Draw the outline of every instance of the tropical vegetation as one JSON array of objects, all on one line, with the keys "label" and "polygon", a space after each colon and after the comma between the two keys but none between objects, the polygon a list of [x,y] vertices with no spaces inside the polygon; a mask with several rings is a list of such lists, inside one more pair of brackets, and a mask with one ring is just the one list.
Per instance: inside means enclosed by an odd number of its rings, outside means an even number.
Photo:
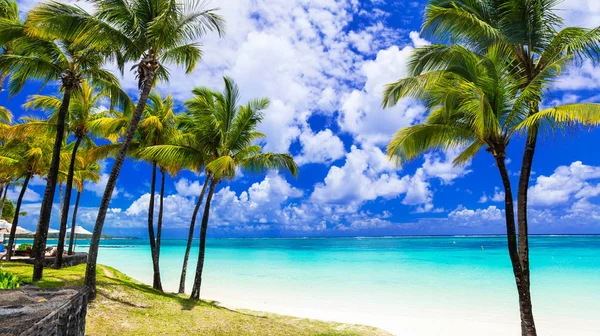
[{"label": "tropical vegetation", "polygon": [[[223,91],[205,87],[191,88],[191,96],[180,108],[160,84],[170,81],[170,66],[183,67],[187,75],[193,72],[203,56],[200,40],[210,33],[223,36],[225,23],[217,8],[205,7],[206,3],[189,0],[133,0],[125,1],[89,0],[95,11],[59,2],[43,2],[22,17],[16,0],[0,0],[0,93],[5,88],[11,98],[20,93],[28,83],[37,82],[51,94],[29,96],[22,107],[45,115],[15,118],[9,109],[0,105],[0,217],[12,220],[6,259],[11,260],[23,200],[34,177],[46,182],[32,251],[34,267],[13,264],[19,278],[0,269],[0,286],[18,287],[21,278],[44,285],[44,257],[57,185],[61,204],[56,269],[62,268],[73,189],[78,190],[72,214],[68,254],[73,254],[77,215],[85,183],[100,181],[101,160],[113,159],[99,208],[85,266],[68,275],[70,281],[87,286],[95,299],[99,286],[107,295],[96,308],[106,314],[109,297],[119,290],[144,289],[143,301],[171,306],[178,304],[204,307],[213,314],[212,306],[199,303],[212,201],[219,184],[236,178],[240,171],[261,174],[270,169],[285,171],[296,177],[299,170],[291,154],[265,152],[261,144],[266,136],[258,130],[270,101],[264,97],[241,103],[241,93],[233,78],[223,77]],[[405,98],[421,100],[430,112],[423,122],[398,130],[386,148],[389,158],[401,164],[431,150],[460,150],[453,163],[462,165],[484,150],[492,155],[503,185],[507,245],[518,295],[522,335],[537,336],[532,304],[527,211],[527,195],[538,138],[543,131],[558,132],[577,126],[591,127],[600,124],[600,104],[583,103],[546,106],[545,92],[567,66],[579,61],[596,58],[600,50],[600,28],[563,27],[554,0],[431,0],[426,8],[422,33],[436,43],[415,48],[408,64],[409,76],[386,86],[382,104],[389,108]],[[96,266],[99,245],[109,206],[123,163],[127,158],[145,162],[151,167],[147,228],[153,268],[153,289],[148,289],[110,268]],[[160,260],[166,178],[187,170],[206,177],[191,215],[178,292],[185,293],[188,264],[200,209],[204,203],[199,232],[199,250],[190,299],[163,293]],[[507,148],[519,136],[525,143],[514,204],[514,189],[506,165]],[[122,76],[126,65],[131,65],[138,82],[132,99],[109,68],[116,67]],[[8,189],[21,187],[17,200],[7,199]],[[49,270],[53,276],[65,276],[70,270]],[[329,326],[317,327],[308,324],[304,327],[329,332]],[[154,213],[158,197],[158,214],[155,226]],[[283,331],[287,321],[277,320]],[[157,198],[157,173],[161,173]],[[289,328],[301,335],[302,328]],[[268,326],[257,319],[256,326]]]},{"label": "tropical vegetation", "polygon": [[[543,109],[544,93],[565,67],[575,61],[597,55],[600,50],[600,28],[590,29],[575,27],[561,28],[562,20],[556,11],[559,1],[549,0],[531,1],[521,0],[507,1],[479,0],[460,2],[432,0],[426,9],[422,33],[448,44],[427,46],[416,49],[409,63],[411,77],[388,85],[383,100],[383,106],[391,106],[404,97],[412,97],[424,100],[432,112],[425,123],[400,130],[388,145],[388,155],[401,161],[412,158],[428,150],[460,147],[463,151],[455,160],[456,165],[463,163],[483,148],[493,154],[500,172],[505,190],[506,223],[509,253],[519,296],[522,335],[537,335],[532,309],[527,214],[527,194],[538,133],[545,128],[551,131],[578,124],[595,125],[600,122],[600,107],[596,104],[571,104]],[[511,137],[520,131],[526,138],[517,191],[517,212],[518,226],[515,227],[512,189],[504,164],[505,149]]]}]

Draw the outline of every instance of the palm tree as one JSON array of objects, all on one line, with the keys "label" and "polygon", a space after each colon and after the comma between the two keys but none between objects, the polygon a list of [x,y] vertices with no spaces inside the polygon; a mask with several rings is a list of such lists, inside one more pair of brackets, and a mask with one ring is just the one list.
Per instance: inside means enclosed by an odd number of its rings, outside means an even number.
[{"label": "palm tree", "polygon": [[[0,46],[2,54],[9,55],[13,53],[13,45],[16,39],[23,36],[23,32],[21,19],[19,15],[19,9],[16,0],[0,0],[0,31],[2,31],[2,37],[0,37]],[[4,88],[4,83],[9,72],[5,70],[0,70],[0,92],[2,92]]]},{"label": "palm tree", "polygon": [[[0,54],[0,71],[10,72],[9,88],[12,96],[21,90],[27,81],[34,79],[43,80],[44,84],[50,81],[60,81],[61,85],[60,89],[63,94],[62,101],[56,117],[56,131],[52,159],[49,170],[33,247],[32,254],[35,260],[32,281],[38,281],[42,279],[44,253],[59,169],[61,148],[63,144],[66,118],[73,92],[80,91],[82,79],[89,79],[97,88],[119,88],[119,83],[115,76],[108,71],[101,68],[107,57],[106,49],[98,48],[100,44],[76,43],[71,39],[66,38],[62,39],[46,28],[43,19],[50,4],[41,4],[30,12],[25,24],[27,34],[35,38],[21,39],[15,47],[12,54]],[[115,102],[123,97],[116,93],[113,98]]]},{"label": "palm tree", "polygon": [[[206,159],[205,154],[201,146],[197,148],[188,145],[189,143],[188,139],[197,133],[197,121],[188,114],[182,114],[177,116],[176,121],[178,127],[176,132],[171,137],[170,143],[173,147],[178,146],[182,148],[186,148],[191,151],[188,156],[183,157],[179,157],[177,161],[162,160],[160,154],[164,153],[165,147],[150,146],[141,149],[135,154],[148,162],[160,162],[162,166],[170,165],[172,170],[176,171],[184,167],[196,172],[200,172]],[[210,179],[206,178],[201,192],[197,201],[192,215],[184,257],[178,293],[184,293],[185,289],[185,282],[187,271],[187,266],[194,234],[196,218],[204,197],[204,195]],[[162,217],[162,198],[159,213],[159,222]],[[161,196],[163,193],[164,178],[161,184]],[[187,130],[186,133],[179,132],[179,128]]]},{"label": "palm tree", "polygon": [[207,162],[206,167],[210,183],[201,224],[199,256],[191,299],[199,299],[206,243],[206,238],[211,202],[217,184],[224,179],[234,179],[237,168],[243,168],[257,174],[268,169],[283,169],[289,171],[296,177],[298,168],[290,154],[262,153],[261,146],[252,144],[265,136],[255,129],[263,118],[262,111],[268,107],[269,101],[265,98],[254,100],[243,106],[237,106],[240,95],[237,86],[230,78],[224,77],[225,89],[223,93],[215,92],[207,88],[198,88],[193,90],[194,98],[186,102],[188,114],[180,124],[184,135],[180,144],[154,146],[144,150],[144,155],[148,155],[159,162],[177,162],[181,167],[185,167],[198,171],[203,162]]},{"label": "palm tree", "polygon": [[[106,135],[106,125],[96,121],[111,117],[118,113],[111,110],[104,111],[99,108],[103,99],[109,99],[114,91],[122,96],[123,109],[125,113],[130,113],[133,105],[125,93],[116,91],[112,88],[99,91],[94,89],[87,80],[83,80],[78,91],[74,92],[66,120],[66,125],[67,134],[72,134],[75,140],[69,145],[71,152],[69,165],[64,170],[68,172],[65,180],[60,183],[61,201],[60,228],[55,265],[56,269],[62,267],[62,257],[66,235],[67,224],[73,183],[75,165],[78,157],[77,152],[80,146],[88,148],[95,146],[92,136],[92,131],[97,134]],[[49,121],[52,125],[56,124],[62,102],[60,98],[55,96],[33,95],[24,106],[28,109],[44,110],[52,114]],[[44,123],[29,123],[25,126],[32,127],[39,126],[43,127],[48,124]],[[65,183],[64,198],[62,184]]]},{"label": "palm tree", "polygon": [[75,229],[78,209],[81,195],[83,191],[85,181],[98,182],[100,178],[99,174],[100,170],[100,166],[93,156],[88,153],[90,152],[82,153],[82,161],[80,166],[76,166],[74,173],[74,182],[77,187],[77,191],[78,191],[72,216],[72,223],[69,241],[68,255],[72,255],[74,253]]},{"label": "palm tree", "polygon": [[[521,78],[522,103],[529,107],[528,115],[533,115],[539,112],[544,90],[560,73],[561,69],[573,61],[585,58],[594,58],[600,50],[600,28],[590,29],[575,27],[562,28],[562,18],[557,15],[557,6],[561,1],[549,0],[530,1],[526,0],[474,0],[457,2],[442,0],[431,0],[426,10],[422,32],[427,35],[468,45],[478,52],[486,51],[490,46],[500,43],[511,49],[514,56],[510,61],[511,71]],[[518,253],[523,275],[521,280],[529,294],[530,280],[527,211],[527,194],[537,139],[538,130],[535,126],[527,130],[527,139],[522,161],[518,190],[517,210],[518,214]],[[526,304],[522,326],[522,335],[536,335],[530,304]],[[419,61],[421,69],[432,69],[436,67],[436,57],[430,57],[428,63]]]},{"label": "palm tree", "polygon": [[92,0],[98,9],[93,16],[78,8],[54,2],[43,5],[44,13],[36,16],[36,22],[40,23],[47,31],[64,36],[73,38],[81,45],[100,45],[107,49],[117,47],[116,58],[123,72],[124,61],[135,61],[140,93],[137,105],[131,119],[118,154],[112,168],[100,206],[90,245],[85,282],[90,289],[90,297],[95,299],[96,262],[100,237],[111,198],[119,173],[152,88],[159,81],[167,81],[169,72],[165,66],[170,63],[185,66],[187,74],[192,71],[201,57],[201,50],[197,40],[208,31],[216,30],[221,35],[223,31],[223,19],[216,14],[214,9],[204,9],[201,2],[166,0],[139,0],[116,2],[108,2],[101,0]]},{"label": "palm tree", "polygon": [[[528,326],[534,326],[529,290],[525,284],[518,251],[512,190],[505,160],[506,148],[512,136],[520,130],[540,127],[544,123],[569,125],[573,123],[596,124],[600,119],[600,104],[571,104],[545,110],[534,116],[529,115],[529,106],[523,102],[522,84],[524,79],[512,71],[510,61],[514,56],[513,51],[502,44],[496,44],[489,47],[483,56],[460,45],[433,45],[416,49],[409,62],[413,76],[388,85],[384,94],[383,106],[393,106],[400,98],[409,97],[423,100],[431,112],[425,123],[405,128],[396,133],[388,146],[388,155],[402,162],[414,158],[431,149],[461,148],[463,152],[455,159],[455,164],[465,163],[483,147],[494,156],[505,191],[505,209],[508,250],[518,291],[522,323]],[[434,67],[422,66],[436,62]]]},{"label": "palm tree", "polygon": [[[176,136],[178,131],[175,122],[174,103],[173,99],[169,94],[164,100],[158,92],[152,92],[148,98],[151,104],[147,104],[141,121],[138,128],[138,140],[140,148],[167,144],[172,138]],[[153,222],[154,216],[155,186],[156,178],[157,161],[149,160],[152,167],[151,190],[148,214],[148,231],[152,257],[154,274],[153,281],[153,288],[163,291],[160,275],[159,261],[160,253],[160,243],[162,227],[163,199],[164,195],[165,173],[167,168],[174,165],[171,163],[165,163],[159,167],[161,175],[160,201],[157,230],[155,239]]]},{"label": "palm tree", "polygon": [[53,146],[51,139],[43,135],[32,136],[24,138],[16,138],[8,140],[0,157],[0,164],[7,166],[14,172],[18,180],[22,178],[24,179],[15,209],[15,213],[10,234],[8,248],[7,259],[10,260],[14,243],[22,201],[30,180],[35,175],[44,175],[47,170],[49,163],[49,159],[48,154]]}]

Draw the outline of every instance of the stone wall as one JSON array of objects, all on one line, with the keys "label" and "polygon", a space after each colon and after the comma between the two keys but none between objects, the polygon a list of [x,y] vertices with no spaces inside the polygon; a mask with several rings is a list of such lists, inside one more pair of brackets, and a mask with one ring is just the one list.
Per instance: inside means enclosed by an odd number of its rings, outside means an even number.
[{"label": "stone wall", "polygon": [[87,310],[88,296],[88,291],[86,286],[66,303],[36,323],[30,328],[19,335],[22,336],[38,336],[43,335],[54,336],[81,336],[85,335],[85,327]]},{"label": "stone wall", "polygon": [[[63,267],[69,267],[79,265],[87,262],[87,258],[88,254],[84,252],[76,253],[72,255],[63,255]],[[54,265],[55,257],[45,257],[44,260],[44,267],[51,267]],[[13,260],[16,261],[24,262],[30,264],[35,263],[33,258],[28,259]]]}]

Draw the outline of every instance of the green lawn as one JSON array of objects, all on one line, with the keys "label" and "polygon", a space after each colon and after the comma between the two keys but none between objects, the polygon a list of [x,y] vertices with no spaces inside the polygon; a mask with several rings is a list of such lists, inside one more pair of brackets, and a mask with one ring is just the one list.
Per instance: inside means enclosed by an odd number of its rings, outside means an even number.
[{"label": "green lawn", "polygon": [[[319,321],[244,310],[240,311],[231,310],[206,301],[194,302],[183,296],[161,293],[144,284],[138,282],[111,267],[98,265],[98,298],[89,306],[86,335],[262,335],[286,335],[331,335],[391,335],[383,331],[371,327]],[[82,286],[85,264],[60,270],[44,269],[44,280],[37,284],[41,287],[75,287]],[[32,265],[2,262],[0,267],[19,276],[26,282],[31,282]]]}]

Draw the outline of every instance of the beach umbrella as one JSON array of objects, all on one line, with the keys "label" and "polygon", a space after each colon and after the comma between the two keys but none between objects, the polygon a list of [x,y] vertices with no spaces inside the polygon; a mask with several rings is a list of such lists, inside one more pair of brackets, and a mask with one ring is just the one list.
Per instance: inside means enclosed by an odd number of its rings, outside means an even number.
[{"label": "beach umbrella", "polygon": [[58,230],[49,228],[48,231],[49,235],[51,232],[52,234],[61,232]]},{"label": "beach umbrella", "polygon": [[[75,249],[77,239],[77,235],[92,235],[92,232],[89,231],[80,226],[75,226],[75,230],[74,232],[75,234],[73,238],[74,240],[74,247]],[[67,232],[71,233],[71,228],[70,228],[66,230],[68,231]]]},{"label": "beach umbrella", "polygon": [[1,219],[0,220],[0,229],[10,229],[12,227],[12,223],[9,223],[8,221]]},{"label": "beach umbrella", "polygon": [[[5,220],[0,220],[0,228],[1,232],[8,233],[10,233],[10,230],[12,226],[13,225]],[[17,226],[16,233],[17,234],[28,234],[32,233],[32,232],[20,226]]]},{"label": "beach umbrella", "polygon": [[[75,226],[75,234],[80,235],[92,235],[92,232],[89,231],[80,226]],[[68,232],[70,233],[71,232],[71,228],[68,228],[67,231]]]}]

